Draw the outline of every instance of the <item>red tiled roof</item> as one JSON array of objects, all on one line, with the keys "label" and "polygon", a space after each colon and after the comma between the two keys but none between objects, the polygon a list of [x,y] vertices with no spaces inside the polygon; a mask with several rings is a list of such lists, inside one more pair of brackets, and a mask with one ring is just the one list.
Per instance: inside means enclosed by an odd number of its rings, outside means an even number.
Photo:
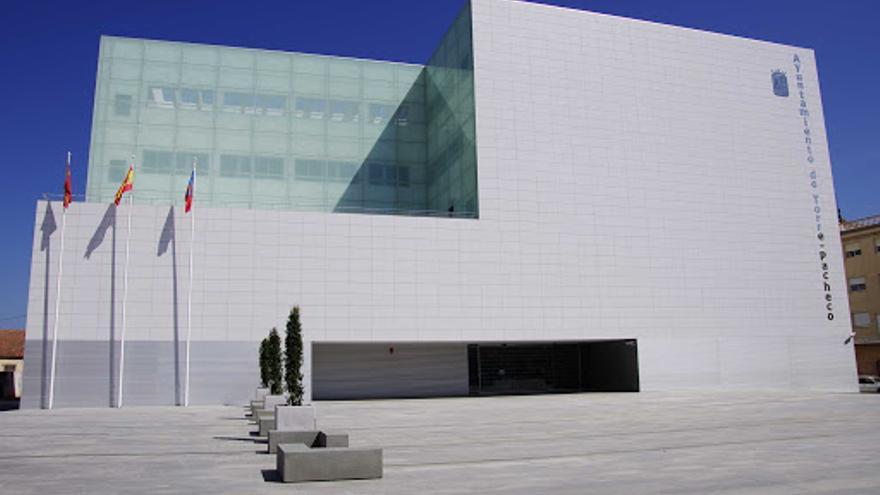
[{"label": "red tiled roof", "polygon": [[25,330],[20,330],[14,329],[12,330],[0,330],[0,358],[9,359],[24,359]]}]

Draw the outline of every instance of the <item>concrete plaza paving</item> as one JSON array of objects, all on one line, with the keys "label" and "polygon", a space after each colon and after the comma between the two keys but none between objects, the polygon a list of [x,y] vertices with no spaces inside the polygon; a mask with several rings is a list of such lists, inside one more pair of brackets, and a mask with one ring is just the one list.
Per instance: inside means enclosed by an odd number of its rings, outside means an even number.
[{"label": "concrete plaza paving", "polygon": [[740,494],[880,494],[880,394],[712,393],[632,393],[316,403],[319,429],[348,431],[352,446],[381,446],[386,450],[384,479],[287,485],[274,481],[274,456],[262,453],[267,447],[248,433],[257,428],[242,418],[242,407],[220,407],[35,410],[0,413],[0,493],[19,494],[201,493],[224,494],[292,493],[402,494],[515,493],[528,494],[583,493]]}]

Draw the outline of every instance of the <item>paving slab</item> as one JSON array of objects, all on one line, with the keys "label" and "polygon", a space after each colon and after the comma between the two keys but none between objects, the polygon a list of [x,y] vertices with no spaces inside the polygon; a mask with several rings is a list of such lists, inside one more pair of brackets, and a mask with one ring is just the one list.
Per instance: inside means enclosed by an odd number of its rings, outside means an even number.
[{"label": "paving slab", "polygon": [[[880,493],[876,447],[880,442],[880,394],[816,394],[751,392],[699,393],[643,393],[631,394],[579,394],[511,397],[315,402],[319,429],[347,432],[351,447],[383,447],[384,471],[383,479],[298,484],[294,493],[410,494],[415,493],[553,494],[616,493],[703,494],[851,494]],[[266,454],[266,442],[249,434],[254,426],[241,416],[241,407],[168,407],[149,408],[28,410],[0,412],[0,493],[51,494],[291,493],[292,486],[277,482],[274,456]]]}]

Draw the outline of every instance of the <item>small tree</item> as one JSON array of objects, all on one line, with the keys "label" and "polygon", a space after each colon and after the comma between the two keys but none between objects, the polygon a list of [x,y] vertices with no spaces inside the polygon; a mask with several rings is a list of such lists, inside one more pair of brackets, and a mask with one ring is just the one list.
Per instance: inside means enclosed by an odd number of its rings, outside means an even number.
[{"label": "small tree", "polygon": [[263,338],[260,344],[259,353],[260,379],[261,385],[264,389],[268,387],[269,378],[268,357],[268,338]]},{"label": "small tree", "polygon": [[281,341],[276,329],[274,327],[270,332],[267,341],[267,352],[268,384],[272,395],[277,395],[281,394],[283,389],[282,376],[282,362]]},{"label": "small tree", "polygon": [[285,370],[284,374],[286,386],[289,396],[288,401],[289,405],[298,406],[302,404],[303,389],[301,368],[303,359],[302,326],[300,320],[300,310],[298,306],[294,306],[291,311],[286,326],[285,351]]}]

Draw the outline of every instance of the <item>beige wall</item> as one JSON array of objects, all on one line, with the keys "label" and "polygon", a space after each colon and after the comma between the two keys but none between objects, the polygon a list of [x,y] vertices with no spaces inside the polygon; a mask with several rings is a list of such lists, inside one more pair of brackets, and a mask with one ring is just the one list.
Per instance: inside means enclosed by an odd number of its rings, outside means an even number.
[{"label": "beige wall", "polygon": [[[848,290],[851,312],[853,316],[852,324],[855,331],[857,343],[876,342],[880,343],[880,326],[877,318],[880,313],[880,252],[877,252],[876,243],[880,238],[880,226],[876,226],[842,233],[842,247],[844,251],[845,267],[848,289],[850,280],[854,278],[864,278],[866,287],[865,291],[856,291]],[[871,316],[866,326],[857,326],[857,320],[855,316],[861,313],[867,313]],[[851,257],[847,255],[847,247],[858,246],[862,253]]]},{"label": "beige wall", "polygon": [[880,376],[880,344],[861,344],[856,346],[856,357],[858,373],[861,375],[867,375]]},{"label": "beige wall", "polygon": [[[880,375],[878,367],[880,360],[880,291],[880,253],[877,249],[877,243],[880,239],[880,226],[841,232],[842,248],[844,252],[845,266],[853,329],[856,334],[856,343],[855,350],[858,373],[862,375]],[[864,278],[866,287],[865,291],[854,291],[849,288],[849,281],[855,278]],[[846,251],[852,251],[857,246],[861,253],[848,255]],[[868,314],[867,322],[860,314]]]}]

